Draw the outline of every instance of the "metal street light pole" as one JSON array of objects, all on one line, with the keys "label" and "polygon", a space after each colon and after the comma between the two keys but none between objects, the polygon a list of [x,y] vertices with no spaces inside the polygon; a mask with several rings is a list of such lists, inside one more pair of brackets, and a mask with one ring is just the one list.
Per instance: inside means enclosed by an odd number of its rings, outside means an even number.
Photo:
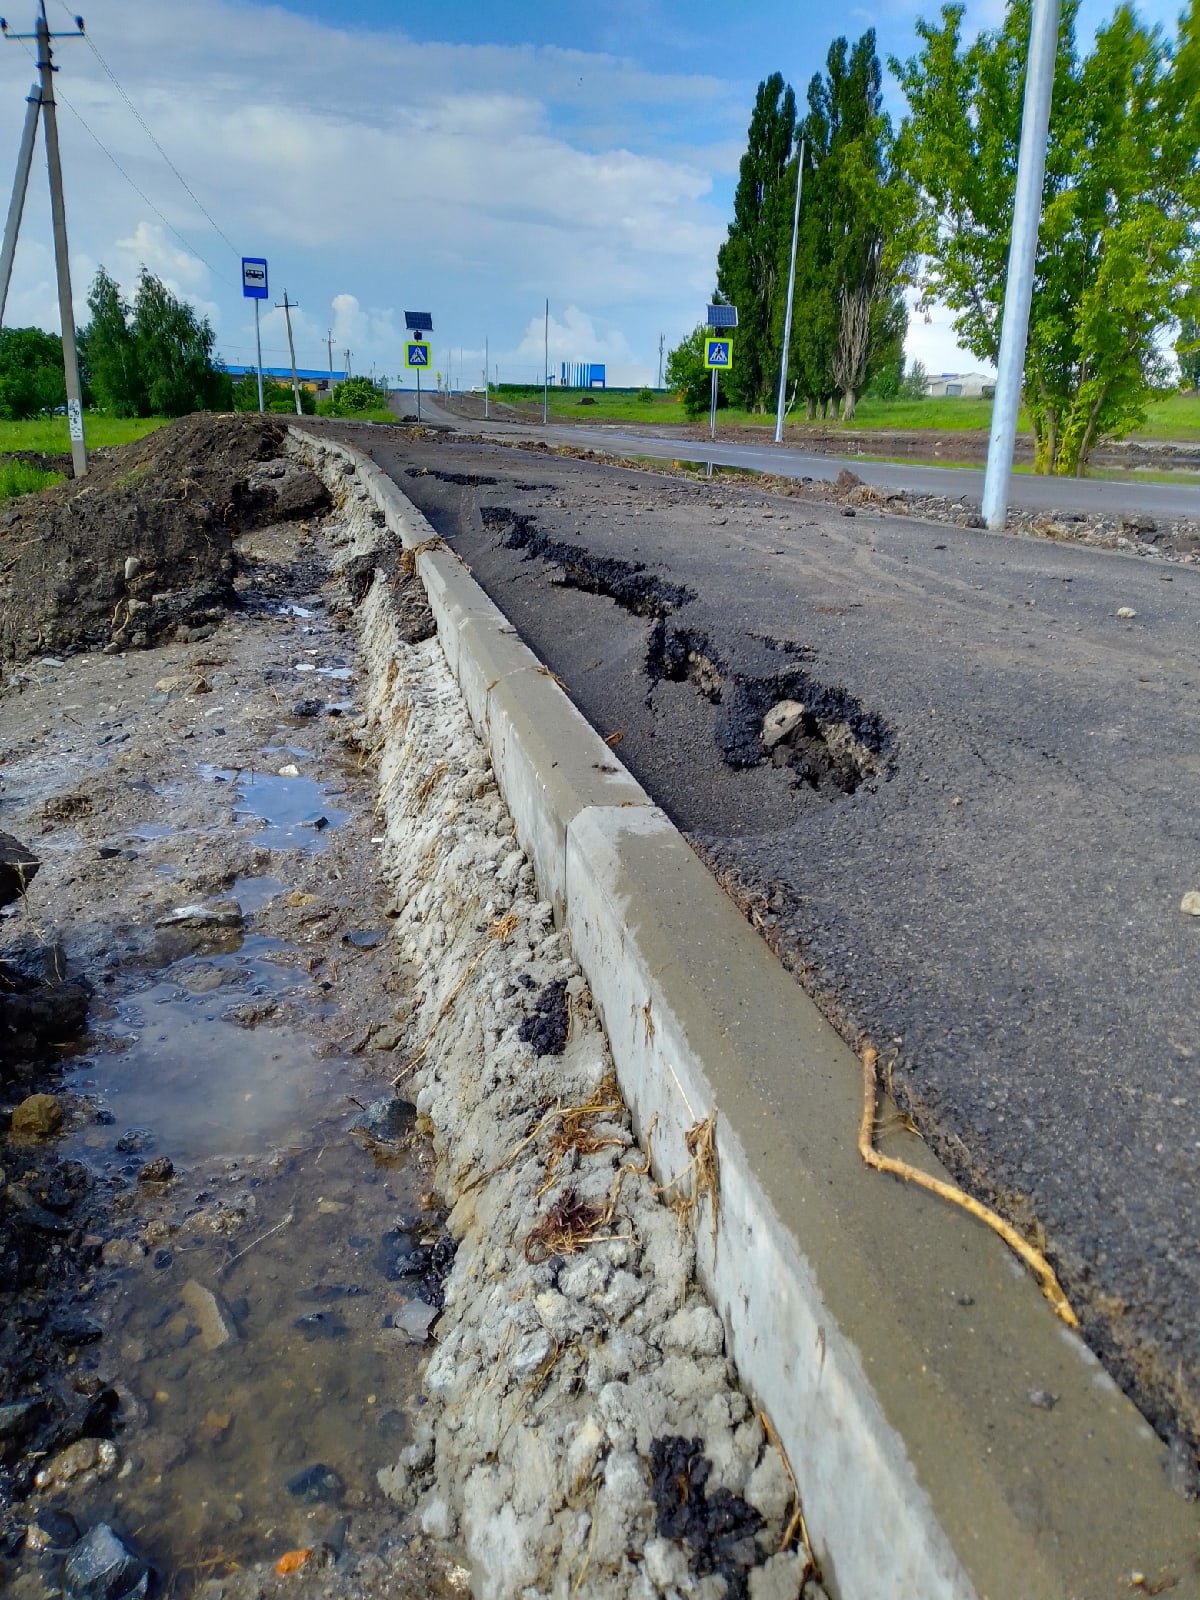
[{"label": "metal street light pole", "polygon": [[775,441],[778,445],[782,441],[789,348],[792,323],[798,236],[798,224],[802,191],[805,154],[805,141],[802,137],[799,151],[789,273],[776,420]]},{"label": "metal street light pole", "polygon": [[1002,529],[1006,521],[1008,485],[1013,458],[1040,220],[1047,140],[1057,54],[1060,0],[1033,0],[1017,179],[996,386],[982,506],[983,517],[989,529]]}]

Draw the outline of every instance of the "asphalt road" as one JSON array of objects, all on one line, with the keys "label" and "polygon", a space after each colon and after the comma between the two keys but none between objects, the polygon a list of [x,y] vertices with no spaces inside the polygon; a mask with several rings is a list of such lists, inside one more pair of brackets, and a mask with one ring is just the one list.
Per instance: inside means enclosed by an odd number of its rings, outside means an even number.
[{"label": "asphalt road", "polygon": [[[844,467],[851,469],[863,481],[877,488],[982,500],[984,473],[977,469],[940,467],[911,462],[895,463],[811,453],[772,444],[761,446],[722,442],[719,432],[716,442],[677,439],[624,427],[549,426],[545,428],[503,423],[469,424],[422,396],[422,417],[434,424],[459,428],[478,426],[496,434],[545,438],[549,442],[599,450],[619,455],[688,460],[776,473],[782,476],[833,481]],[[1148,514],[1156,517],[1200,517],[1200,487],[1097,479],[1067,479],[1014,472],[1010,478],[1008,502],[1011,507],[1045,511],[1072,510],[1103,514]]]},{"label": "asphalt road", "polygon": [[[1200,1093],[1200,920],[1180,913],[1182,895],[1200,887],[1199,567],[860,512],[856,516],[715,481],[711,486],[475,443],[403,441],[364,429],[353,433],[443,533],[603,735],[620,732],[620,753],[846,1034],[877,1042],[899,1097],[962,1183],[1044,1237],[1090,1340],[1164,1435],[1200,1439]],[[821,764],[774,767],[758,741],[763,714],[779,699],[801,700],[825,720],[830,760],[841,728],[878,768],[848,794]]]}]

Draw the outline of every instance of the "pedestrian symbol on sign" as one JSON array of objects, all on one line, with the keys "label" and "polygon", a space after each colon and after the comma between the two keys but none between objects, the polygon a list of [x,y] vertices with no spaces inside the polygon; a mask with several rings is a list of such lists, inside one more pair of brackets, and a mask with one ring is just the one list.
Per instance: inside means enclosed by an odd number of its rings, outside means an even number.
[{"label": "pedestrian symbol on sign", "polygon": [[405,348],[405,364],[407,368],[429,368],[429,345],[422,341],[407,341]]},{"label": "pedestrian symbol on sign", "polygon": [[710,338],[705,340],[705,367],[711,370],[729,370],[732,366],[732,339],[728,337]]}]

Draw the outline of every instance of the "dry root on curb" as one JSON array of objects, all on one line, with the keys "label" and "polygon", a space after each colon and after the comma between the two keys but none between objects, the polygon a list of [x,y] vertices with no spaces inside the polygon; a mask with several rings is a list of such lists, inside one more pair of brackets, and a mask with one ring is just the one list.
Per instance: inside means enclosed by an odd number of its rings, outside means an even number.
[{"label": "dry root on curb", "polygon": [[494,921],[488,932],[482,945],[442,1003],[434,1020],[417,1052],[406,1061],[405,1065],[392,1081],[394,1088],[418,1067],[430,1048],[439,1028],[460,994],[466,986],[492,943],[507,940],[518,926],[519,918],[510,912]]},{"label": "dry root on curb", "polygon": [[[714,1243],[719,1219],[719,1179],[715,1135],[717,1112],[715,1107],[708,1117],[690,1127],[685,1134],[685,1144],[691,1159],[678,1174],[656,1189],[656,1193],[675,1213],[682,1224],[695,1215],[703,1199],[707,1196],[711,1206],[711,1223]],[[691,1177],[690,1192],[684,1193],[682,1186]]]},{"label": "dry root on curb", "polygon": [[1078,1329],[1078,1320],[1051,1266],[1042,1253],[1021,1237],[1012,1226],[985,1205],[953,1186],[903,1161],[880,1154],[874,1147],[877,1084],[876,1079],[877,1050],[868,1046],[862,1053],[864,1105],[858,1140],[859,1153],[868,1166],[911,1182],[944,1200],[965,1210],[999,1235],[1029,1268],[1058,1317],[1069,1327]]}]

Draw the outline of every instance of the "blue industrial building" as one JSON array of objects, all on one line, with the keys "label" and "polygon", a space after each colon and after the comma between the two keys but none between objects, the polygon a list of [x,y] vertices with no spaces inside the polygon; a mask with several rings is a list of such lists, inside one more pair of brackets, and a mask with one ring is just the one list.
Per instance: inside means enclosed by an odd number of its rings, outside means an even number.
[{"label": "blue industrial building", "polygon": [[[307,386],[319,388],[344,381],[348,375],[344,370],[330,372],[326,369],[315,369],[297,368],[297,380]],[[292,378],[292,367],[275,367],[263,366],[263,378],[290,383]],[[253,366],[226,363],[226,370],[230,376],[236,379],[243,376],[256,374],[258,369]]]}]

